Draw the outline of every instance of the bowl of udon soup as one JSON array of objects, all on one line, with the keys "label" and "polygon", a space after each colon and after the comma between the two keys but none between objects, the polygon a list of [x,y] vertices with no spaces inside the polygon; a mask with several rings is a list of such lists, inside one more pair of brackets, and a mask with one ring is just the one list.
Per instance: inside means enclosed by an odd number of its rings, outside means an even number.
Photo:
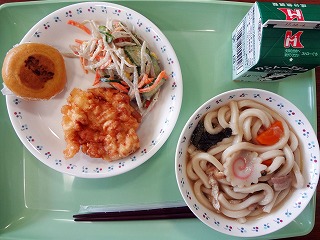
[{"label": "bowl of udon soup", "polygon": [[180,192],[187,205],[200,220],[213,229],[228,235],[246,237],[260,236],[274,232],[284,227],[295,219],[304,209],[312,198],[318,182],[319,174],[319,147],[316,135],[308,120],[299,109],[286,99],[272,92],[259,89],[246,88],[228,91],[218,95],[207,101],[194,112],[185,125],[183,129],[177,144],[175,159],[175,173]]}]

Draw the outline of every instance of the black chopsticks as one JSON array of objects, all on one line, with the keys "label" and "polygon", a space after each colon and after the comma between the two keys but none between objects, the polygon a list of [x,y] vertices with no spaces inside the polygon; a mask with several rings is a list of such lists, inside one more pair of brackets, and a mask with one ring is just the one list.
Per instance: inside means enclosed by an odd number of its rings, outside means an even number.
[{"label": "black chopsticks", "polygon": [[93,212],[78,214],[73,215],[74,221],[120,221],[143,220],[150,220],[171,219],[175,219],[194,218],[195,216],[190,209],[186,206],[179,207],[170,207],[164,208],[148,209],[136,210],[122,211],[100,212]]}]

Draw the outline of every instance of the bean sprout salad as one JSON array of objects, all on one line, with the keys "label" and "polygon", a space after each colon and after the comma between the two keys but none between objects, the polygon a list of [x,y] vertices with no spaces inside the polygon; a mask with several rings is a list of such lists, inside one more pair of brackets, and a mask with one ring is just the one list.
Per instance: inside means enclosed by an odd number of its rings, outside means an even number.
[{"label": "bean sprout salad", "polygon": [[161,69],[156,54],[149,49],[146,41],[140,37],[132,30],[122,22],[108,19],[104,25],[100,25],[91,19],[80,23],[70,19],[67,23],[81,29],[89,36],[89,40],[76,39],[74,44],[70,45],[73,54],[80,59],[81,65],[85,72],[93,71],[95,74],[93,85],[101,85],[115,88],[122,92],[128,94],[134,106],[138,110],[142,117],[147,114],[157,101],[161,86],[165,83],[168,77],[165,71]]}]

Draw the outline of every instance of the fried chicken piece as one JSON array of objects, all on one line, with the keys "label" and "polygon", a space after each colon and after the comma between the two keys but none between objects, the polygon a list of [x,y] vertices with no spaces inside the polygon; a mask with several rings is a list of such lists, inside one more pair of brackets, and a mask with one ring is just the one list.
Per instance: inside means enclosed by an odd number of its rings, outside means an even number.
[{"label": "fried chicken piece", "polygon": [[129,96],[114,89],[99,87],[101,88],[93,88],[86,91],[76,88],[72,90],[67,100],[68,104],[60,108],[63,115],[62,124],[67,145],[63,153],[66,159],[72,158],[79,150],[93,158],[101,158],[105,160],[112,161],[123,158],[133,153],[139,149],[140,145],[139,139],[136,132],[141,122],[141,116],[130,104]]}]

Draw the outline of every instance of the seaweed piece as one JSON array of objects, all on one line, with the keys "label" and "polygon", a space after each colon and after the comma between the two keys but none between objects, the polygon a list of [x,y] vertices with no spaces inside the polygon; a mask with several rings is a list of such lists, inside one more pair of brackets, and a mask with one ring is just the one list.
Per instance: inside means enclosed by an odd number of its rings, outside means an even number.
[{"label": "seaweed piece", "polygon": [[191,136],[191,142],[194,146],[198,146],[197,145],[200,141],[202,136],[205,132],[204,123],[203,121],[199,121],[198,125],[196,127]]},{"label": "seaweed piece", "polygon": [[206,151],[211,147],[222,141],[225,138],[229,138],[232,134],[232,129],[230,128],[226,128],[216,134],[211,134],[206,131],[204,126],[204,122],[200,121],[196,127],[194,131],[191,136],[191,142],[196,148],[201,150]]}]

